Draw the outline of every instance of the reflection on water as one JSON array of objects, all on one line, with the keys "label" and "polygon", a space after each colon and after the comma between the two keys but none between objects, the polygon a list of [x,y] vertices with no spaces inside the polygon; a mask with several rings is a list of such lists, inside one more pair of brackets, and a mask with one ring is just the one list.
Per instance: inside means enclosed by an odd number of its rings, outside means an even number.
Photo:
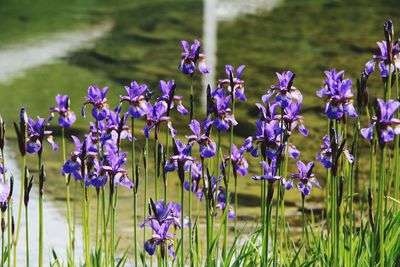
[{"label": "reflection on water", "polygon": [[205,93],[208,83],[212,89],[215,85],[215,77],[217,62],[217,56],[216,52],[217,42],[217,30],[219,21],[227,21],[235,19],[238,16],[244,14],[249,14],[257,12],[257,10],[270,10],[276,6],[282,0],[208,0],[204,0],[203,41],[204,52],[207,57],[207,63],[213,71],[210,74],[201,76],[203,77],[203,86],[204,90],[202,103],[205,108],[206,102],[206,93]]},{"label": "reflection on water", "polygon": [[[46,195],[44,195],[43,214],[44,219],[43,223],[44,235],[43,257],[45,265],[53,259],[52,252],[53,248],[61,260],[66,260],[66,249],[68,233],[68,228],[64,214],[62,214],[63,210],[61,210],[51,202],[46,200]],[[38,212],[39,208],[38,201],[38,187],[36,182],[31,190],[29,203],[28,205],[29,227],[30,262],[34,267],[38,261],[39,220]],[[17,220],[21,181],[19,166],[12,151],[7,146],[5,149],[5,162],[8,175],[13,174],[14,178],[14,184],[13,197],[14,203],[13,210],[13,214],[15,221]],[[25,210],[23,207],[19,236],[19,240],[17,246],[17,258],[18,266],[24,266],[26,262],[25,245]],[[76,231],[76,251],[80,252],[82,247],[81,242],[82,239],[80,226],[77,224]]]}]

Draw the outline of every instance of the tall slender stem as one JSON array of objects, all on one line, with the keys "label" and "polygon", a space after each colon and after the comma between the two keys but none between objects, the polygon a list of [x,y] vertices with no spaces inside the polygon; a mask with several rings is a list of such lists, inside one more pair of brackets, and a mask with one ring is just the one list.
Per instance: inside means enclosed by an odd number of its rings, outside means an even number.
[{"label": "tall slender stem", "polygon": [[26,266],[28,267],[29,265],[29,226],[28,209],[27,204],[25,207],[25,235],[26,235],[25,239],[26,245],[25,243],[26,253]]},{"label": "tall slender stem", "polygon": [[[226,189],[225,206],[226,210],[224,213],[224,222],[225,220],[224,226],[223,247],[222,256],[224,260],[226,256],[227,245],[228,231],[228,209],[230,202],[230,176],[232,168],[232,147],[234,140],[234,136],[233,134],[234,126],[232,122],[230,125],[230,132],[229,153],[228,170],[226,180]],[[237,215],[235,212],[234,224],[234,237],[236,240],[236,236],[237,232],[236,229],[237,219]],[[234,114],[235,106],[235,99],[236,98],[232,97],[232,114]],[[235,190],[235,199],[237,194]],[[235,211],[236,211],[237,207],[236,205],[235,207]],[[236,185],[235,188],[236,190]]]},{"label": "tall slender stem", "polygon": [[[39,265],[37,266],[42,267],[43,265],[43,188],[39,188]],[[39,154],[39,172],[42,173],[43,164],[42,161],[42,156],[43,155]],[[28,227],[28,225],[25,226]]]},{"label": "tall slender stem", "polygon": [[[24,191],[24,186],[22,182],[21,183],[20,190],[20,194],[18,210],[18,216],[16,230],[13,242],[13,250],[14,248],[13,255],[13,262],[14,266],[16,266],[17,248],[21,220],[22,210],[22,206]],[[22,161],[21,176],[22,178],[25,171],[26,161],[26,155],[24,155]]]},{"label": "tall slender stem", "polygon": [[136,181],[138,180],[134,177],[138,178],[135,176],[136,168],[136,160],[135,139],[134,135],[135,125],[135,121],[133,117],[131,117],[131,122],[132,130],[131,128],[132,138],[132,161],[131,165],[132,171],[132,178],[135,184],[135,188],[133,190],[133,199],[134,227],[134,252],[135,266],[138,266],[138,258],[137,243],[138,245],[137,238],[137,186]]},{"label": "tall slender stem", "polygon": [[[147,194],[148,176],[148,138],[145,138],[145,157],[144,166],[145,170],[144,177],[144,187],[143,200],[144,198],[143,205],[144,203],[143,212],[143,218],[145,219],[147,216]],[[143,241],[146,240],[146,227],[143,227]]]},{"label": "tall slender stem", "polygon": [[383,204],[384,198],[384,192],[386,177],[386,148],[382,146],[381,150],[380,169],[379,173],[378,190],[378,205],[377,209],[378,213],[378,219],[379,249],[380,253],[379,254],[379,262],[380,266],[384,266],[384,256],[385,258],[384,242],[385,238],[384,237],[384,229],[385,225],[384,214]]},{"label": "tall slender stem", "polygon": [[[181,242],[180,252],[181,260],[180,262],[182,267],[183,267],[185,262],[184,255],[184,218],[183,214],[184,210],[184,185],[182,181],[181,184],[181,205]],[[190,229],[189,230],[190,232]]]},{"label": "tall slender stem", "polygon": [[[69,256],[72,257],[72,262],[74,262],[74,251],[73,253],[74,247],[73,243],[74,235],[74,231],[73,231],[71,226],[70,211],[70,185],[69,187],[70,182],[67,174],[65,174],[66,194],[66,203],[67,207],[66,213],[68,228],[69,247],[68,250]],[[62,146],[63,162],[66,162],[66,153],[65,134],[65,130],[62,126],[61,130],[62,136]]]}]

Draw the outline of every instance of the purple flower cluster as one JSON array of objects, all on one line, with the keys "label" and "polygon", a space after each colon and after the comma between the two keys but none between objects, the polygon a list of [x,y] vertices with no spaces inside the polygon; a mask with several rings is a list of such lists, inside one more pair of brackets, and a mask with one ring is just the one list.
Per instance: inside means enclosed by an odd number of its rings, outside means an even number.
[{"label": "purple flower cluster", "polygon": [[354,107],[353,102],[353,94],[351,90],[352,86],[352,83],[350,79],[343,79],[344,71],[336,72],[335,68],[330,71],[325,71],[326,78],[324,84],[321,88],[317,93],[318,97],[325,99],[326,105],[324,110],[324,114],[331,120],[337,120],[343,118],[344,114],[350,117],[357,117],[357,113]]},{"label": "purple flower cluster", "polygon": [[195,71],[196,67],[196,63],[198,62],[198,68],[201,73],[205,74],[210,73],[210,69],[205,63],[205,55],[201,53],[200,52],[201,43],[197,40],[196,39],[192,45],[191,45],[186,41],[182,40],[181,43],[182,46],[184,51],[182,53],[182,58],[178,68],[182,71],[183,74],[193,75]]},{"label": "purple flower cluster", "polygon": [[76,116],[74,112],[70,110],[70,100],[68,96],[66,95],[60,95],[60,94],[56,96],[56,99],[57,107],[51,107],[50,110],[52,113],[51,117],[49,120],[50,122],[53,117],[54,117],[54,112],[59,113],[58,122],[61,128],[69,128],[76,120]]},{"label": "purple flower cluster", "polygon": [[157,246],[160,246],[162,258],[166,256],[166,250],[171,257],[175,258],[174,244],[174,240],[175,234],[168,233],[171,226],[180,229],[181,227],[180,223],[181,219],[181,206],[173,202],[170,202],[166,205],[163,200],[157,202],[153,202],[153,200],[150,200],[149,209],[150,213],[144,222],[140,227],[150,226],[154,232],[151,238],[145,242],[144,247],[146,251],[149,255],[153,255],[156,251]]},{"label": "purple flower cluster", "polygon": [[383,144],[394,140],[394,135],[400,135],[400,119],[393,117],[400,106],[400,102],[395,100],[389,100],[385,102],[381,99],[377,99],[377,116],[371,116],[371,123],[365,128],[361,129],[361,134],[365,139],[372,140],[373,138],[373,130],[375,127],[380,143]]},{"label": "purple flower cluster", "polygon": [[293,87],[293,83],[295,76],[294,72],[289,71],[285,71],[281,73],[276,73],[278,78],[278,84],[272,85],[270,90],[266,94],[262,96],[263,103],[270,103],[271,98],[275,95],[275,99],[272,103],[278,103],[282,108],[286,108],[290,103],[296,102],[301,103],[302,101],[302,95],[300,91],[294,86]]},{"label": "purple flower cluster", "polygon": [[399,40],[394,41],[394,33],[393,24],[391,20],[387,20],[384,25],[384,28],[386,40],[377,42],[380,52],[381,53],[377,55],[373,55],[373,59],[368,61],[365,66],[364,73],[368,76],[372,74],[375,70],[375,66],[377,62],[380,70],[380,75],[382,78],[386,78],[395,71],[395,68],[400,70],[400,47]]},{"label": "purple flower cluster", "polygon": [[52,146],[53,151],[57,150],[58,146],[55,143],[53,138],[52,131],[46,130],[45,131],[45,126],[46,120],[43,118],[38,117],[38,120],[35,122],[32,118],[28,118],[27,128],[27,132],[26,151],[31,154],[37,153],[41,153],[43,140],[45,138]]},{"label": "purple flower cluster", "polygon": [[[285,86],[290,86],[291,90],[280,90],[274,101],[271,98],[273,91],[263,96],[263,100],[266,104],[266,106],[258,103],[256,104],[259,110],[259,118],[256,123],[257,134],[246,139],[244,146],[249,153],[254,157],[258,157],[260,147],[264,161],[267,157],[271,161],[275,160],[283,152],[287,151],[290,157],[295,159],[299,157],[300,153],[294,145],[288,141],[289,137],[297,126],[299,131],[302,135],[307,136],[308,132],[303,123],[303,117],[299,115],[302,100],[301,93],[292,85],[294,76],[292,72],[288,71],[277,75],[282,88]],[[281,114],[277,114],[277,110],[280,105]],[[274,88],[278,88],[277,84]]]}]

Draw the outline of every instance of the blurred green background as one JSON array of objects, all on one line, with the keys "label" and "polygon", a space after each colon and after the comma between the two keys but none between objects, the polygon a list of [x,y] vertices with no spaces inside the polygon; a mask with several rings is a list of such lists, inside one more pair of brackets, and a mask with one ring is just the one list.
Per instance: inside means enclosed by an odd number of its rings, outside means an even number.
[{"label": "blurred green background", "polygon": [[[62,58],[26,71],[21,75],[0,83],[0,112],[7,123],[11,149],[16,149],[11,122],[18,120],[20,106],[25,106],[30,116],[49,116],[48,108],[54,105],[55,94],[68,94],[71,99],[72,108],[78,115],[78,123],[67,134],[83,135],[88,126],[89,119],[84,119],[79,116],[82,100],[91,84],[110,87],[108,99],[113,107],[118,103],[119,95],[125,93],[123,86],[135,80],[157,90],[159,79],[176,80],[178,93],[188,100],[190,79],[177,70],[181,51],[180,40],[203,39],[203,2],[188,0],[53,1],[49,0],[29,1],[0,1],[0,51],[10,49],[22,49],[40,40],[45,40],[60,32],[76,32],[87,31],[99,25],[112,24],[111,30],[95,41],[91,47],[76,50]],[[306,138],[295,135],[292,142],[301,150],[301,161],[314,161],[326,128],[326,120],[322,114],[324,104],[315,94],[324,79],[323,71],[335,67],[346,70],[346,76],[352,79],[355,92],[355,82],[363,70],[365,62],[378,52],[376,42],[383,39],[383,22],[390,17],[394,21],[395,31],[400,23],[400,2],[396,0],[379,1],[371,0],[326,1],[320,0],[305,1],[293,0],[283,0],[269,12],[260,8],[254,13],[241,15],[230,21],[223,21],[218,24],[216,77],[225,77],[224,64],[230,64],[236,67],[244,63],[247,67],[241,78],[245,79],[248,102],[237,104],[236,115],[239,125],[235,130],[235,144],[241,145],[244,138],[254,133],[257,114],[255,104],[271,85],[276,83],[275,73],[290,69],[296,73],[295,84],[305,96],[302,113],[311,135]],[[239,179],[239,218],[245,221],[258,215],[259,185],[249,177]],[[61,151],[54,153],[46,149],[45,153],[49,175],[47,182],[48,199],[53,199],[61,208],[64,204],[63,191],[65,187],[60,173]],[[369,84],[371,99],[382,92],[380,78],[375,73]],[[173,122],[182,136],[188,133],[188,118],[176,115]],[[130,209],[131,201],[129,192],[121,190],[120,210]],[[130,225],[131,212],[119,212],[121,229]],[[292,193],[288,197],[288,204],[295,211],[301,195]],[[200,76],[195,76],[195,93],[198,104],[202,93]],[[315,190],[310,198],[310,202],[320,202],[323,192]],[[258,170],[257,160],[249,158],[252,173]],[[319,165],[317,171],[323,185],[324,171]],[[60,144],[60,132],[55,126],[51,126],[56,135],[56,139]],[[144,137],[139,128],[134,131],[141,143]],[[195,112],[196,119],[202,120],[203,109]],[[169,185],[174,186],[179,181],[171,175]],[[31,157],[30,166],[35,166],[35,159]],[[227,153],[227,133],[224,149]],[[171,189],[171,199],[176,191]],[[363,165],[369,157],[363,157]],[[364,153],[369,153],[365,145]],[[290,169],[294,170],[292,160]]]}]

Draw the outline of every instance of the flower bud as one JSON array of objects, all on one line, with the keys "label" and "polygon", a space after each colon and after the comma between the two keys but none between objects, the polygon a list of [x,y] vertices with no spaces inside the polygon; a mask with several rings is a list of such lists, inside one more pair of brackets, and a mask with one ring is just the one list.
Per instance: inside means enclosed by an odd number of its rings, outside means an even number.
[{"label": "flower bud", "polygon": [[5,138],[5,132],[6,126],[4,121],[2,117],[0,115],[0,150],[2,151],[4,150]]}]

